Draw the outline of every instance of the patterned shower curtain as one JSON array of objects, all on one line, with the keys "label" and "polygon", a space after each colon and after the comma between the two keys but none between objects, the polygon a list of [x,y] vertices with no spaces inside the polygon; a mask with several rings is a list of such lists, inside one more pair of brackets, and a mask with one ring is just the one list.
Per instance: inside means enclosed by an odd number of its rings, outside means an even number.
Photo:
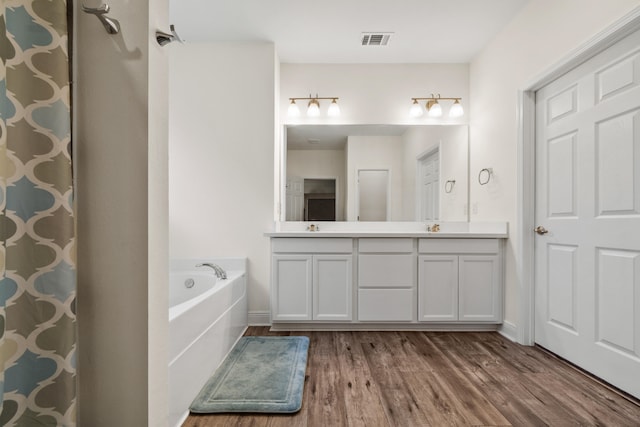
[{"label": "patterned shower curtain", "polygon": [[0,395],[2,402],[0,425],[17,426],[74,426],[76,422],[76,284],[75,225],[71,154],[69,60],[70,39],[68,33],[67,0],[0,0],[0,182]]}]

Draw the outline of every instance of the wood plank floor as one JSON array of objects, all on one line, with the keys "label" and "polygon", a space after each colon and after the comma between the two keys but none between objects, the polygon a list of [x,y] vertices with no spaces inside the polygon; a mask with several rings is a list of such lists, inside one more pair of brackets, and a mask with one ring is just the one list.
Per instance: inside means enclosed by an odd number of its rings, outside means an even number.
[{"label": "wood plank floor", "polygon": [[356,426],[369,427],[406,426],[640,426],[640,405],[624,398],[563,362],[538,348],[516,345],[497,333],[441,332],[271,332],[265,327],[250,327],[244,335],[304,335],[310,337],[310,343],[302,410],[292,415],[228,414],[190,415],[182,427],[247,426],[266,427],[287,426],[313,427]]}]

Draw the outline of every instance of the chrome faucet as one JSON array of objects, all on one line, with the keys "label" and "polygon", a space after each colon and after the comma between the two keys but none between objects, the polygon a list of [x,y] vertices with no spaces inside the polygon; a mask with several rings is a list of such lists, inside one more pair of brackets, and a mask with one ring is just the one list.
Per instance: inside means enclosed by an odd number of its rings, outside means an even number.
[{"label": "chrome faucet", "polygon": [[227,275],[225,271],[221,267],[216,264],[212,263],[200,263],[202,264],[197,264],[196,267],[202,267],[204,266],[212,268],[215,272],[215,275],[220,279],[227,279]]}]

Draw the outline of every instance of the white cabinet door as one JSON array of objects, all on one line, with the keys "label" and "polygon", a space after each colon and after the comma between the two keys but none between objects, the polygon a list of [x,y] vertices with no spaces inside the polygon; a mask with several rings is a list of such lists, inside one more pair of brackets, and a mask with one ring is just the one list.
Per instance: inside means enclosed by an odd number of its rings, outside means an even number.
[{"label": "white cabinet door", "polygon": [[311,293],[312,289],[312,255],[273,255],[272,260],[272,320],[282,321],[303,320],[312,320],[312,315]]},{"label": "white cabinet door", "polygon": [[459,260],[459,321],[474,321],[493,322],[502,320],[502,300],[500,266],[500,258],[496,255],[460,255]]},{"label": "white cabinet door", "polygon": [[459,257],[455,255],[423,255],[419,257],[418,290],[418,321],[458,321],[458,293],[459,271],[458,267]]},{"label": "white cabinet door", "polygon": [[352,271],[353,255],[313,255],[313,320],[322,320],[347,321],[352,319]]}]

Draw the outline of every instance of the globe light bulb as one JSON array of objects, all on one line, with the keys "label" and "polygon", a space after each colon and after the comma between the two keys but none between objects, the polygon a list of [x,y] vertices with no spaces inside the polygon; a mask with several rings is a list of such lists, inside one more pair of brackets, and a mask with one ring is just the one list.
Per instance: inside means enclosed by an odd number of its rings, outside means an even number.
[{"label": "globe light bulb", "polygon": [[458,99],[457,98],[449,111],[449,117],[452,118],[456,118],[460,117],[464,115],[464,110]]},{"label": "globe light bulb", "polygon": [[340,114],[340,108],[338,104],[336,99],[333,99],[329,107],[327,112],[328,116],[333,117],[338,117]]},{"label": "globe light bulb", "polygon": [[416,99],[415,98],[412,105],[411,105],[409,113],[411,117],[421,117],[424,113],[422,106],[420,105]]},{"label": "globe light bulb", "polygon": [[298,106],[295,102],[295,100],[291,100],[291,103],[289,104],[288,111],[288,116],[291,117],[299,117],[300,115],[300,111]]},{"label": "globe light bulb", "polygon": [[429,117],[441,117],[442,115],[442,108],[438,102],[439,101],[435,100],[428,110],[428,113]]},{"label": "globe light bulb", "polygon": [[319,102],[315,99],[313,99],[309,101],[307,112],[307,116],[310,117],[318,117],[320,113],[319,106]]}]

